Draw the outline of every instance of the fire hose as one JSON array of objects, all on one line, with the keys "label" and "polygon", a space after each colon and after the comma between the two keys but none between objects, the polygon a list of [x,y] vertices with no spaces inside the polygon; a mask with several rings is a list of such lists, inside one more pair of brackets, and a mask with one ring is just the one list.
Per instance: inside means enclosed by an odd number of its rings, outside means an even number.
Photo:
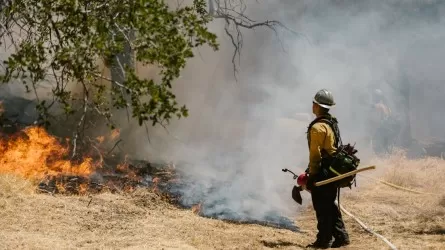
[{"label": "fire hose", "polygon": [[413,193],[427,195],[437,195],[439,194],[423,192],[407,188],[382,180],[378,179],[365,175],[363,175],[361,174],[360,176],[371,179],[372,180],[376,181],[388,186],[398,189]]},{"label": "fire hose", "polygon": [[[305,186],[305,181],[308,180],[304,178],[307,174],[302,174],[299,176],[287,169],[282,169],[283,172],[289,172],[293,175],[293,179],[297,179],[298,187],[294,185],[294,189],[292,191],[292,197],[297,203],[302,204],[302,200],[300,192],[303,190],[307,190]],[[375,232],[367,226],[360,220],[345,209],[342,205],[335,202],[339,209],[355,220],[364,230],[383,240],[392,250],[397,250],[397,248],[388,240],[383,236]],[[368,170],[375,169],[375,166],[371,166],[369,167],[361,168],[326,180],[315,183],[315,186],[321,186],[347,177],[358,173],[364,171]]]},{"label": "fire hose", "polygon": [[353,215],[348,211],[340,204],[339,207],[342,211],[352,218],[366,231],[374,235],[382,240],[393,250],[397,250],[397,248],[387,239],[383,236],[377,233],[363,223],[363,222]]}]

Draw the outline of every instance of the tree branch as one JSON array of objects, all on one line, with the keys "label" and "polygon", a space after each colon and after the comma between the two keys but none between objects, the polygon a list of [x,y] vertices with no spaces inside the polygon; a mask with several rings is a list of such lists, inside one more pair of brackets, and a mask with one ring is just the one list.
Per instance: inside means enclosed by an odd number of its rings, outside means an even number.
[{"label": "tree branch", "polygon": [[77,144],[77,140],[79,136],[81,127],[84,122],[85,118],[88,108],[88,99],[89,93],[85,83],[82,82],[83,87],[84,91],[83,112],[81,117],[77,125],[76,132],[74,133],[73,140],[73,149],[71,158],[72,158],[73,160],[76,155]]},{"label": "tree branch", "polygon": [[122,139],[119,139],[114,145],[107,153],[106,155],[108,155],[117,147],[120,142],[122,142]]},{"label": "tree branch", "polygon": [[[204,9],[206,0],[195,0],[191,5],[174,11],[163,0],[152,4],[145,3],[137,4],[130,1],[111,1],[93,0],[86,2],[69,1],[9,0],[0,1],[0,41],[11,54],[0,65],[5,68],[0,74],[0,80],[4,83],[9,83],[15,80],[22,80],[28,92],[34,90],[35,98],[39,103],[39,114],[47,114],[48,108],[55,103],[63,104],[61,108],[67,118],[75,114],[74,128],[70,132],[73,138],[70,156],[75,157],[79,155],[79,140],[89,125],[86,121],[92,111],[104,116],[110,122],[114,108],[121,109],[126,107],[127,119],[137,118],[139,125],[151,121],[154,127],[163,117],[167,122],[175,116],[179,118],[187,115],[187,109],[179,106],[172,91],[172,81],[178,78],[188,59],[194,56],[193,49],[205,45],[218,49],[217,37],[207,26],[211,19]],[[132,55],[138,63],[160,66],[160,80],[156,82],[134,75],[134,70],[127,72],[127,61]],[[104,78],[98,71],[97,59],[110,59],[119,53],[119,58],[114,58],[115,70],[111,75],[111,89],[96,81]],[[50,98],[40,95],[38,89],[42,83],[50,83],[52,94]],[[67,85],[72,83],[84,86],[83,94],[69,90]],[[150,22],[145,20],[162,20]],[[120,37],[114,40],[112,36]]]},{"label": "tree branch", "polygon": [[[247,8],[247,4],[242,0],[209,0],[208,3],[209,11],[208,11],[211,16],[216,19],[225,19],[225,32],[229,37],[234,47],[234,52],[232,57],[232,61],[235,79],[237,79],[236,75],[238,72],[237,65],[235,61],[237,56],[240,61],[241,53],[241,49],[243,45],[243,38],[241,28],[246,29],[254,29],[260,27],[264,27],[272,30],[277,36],[277,28],[281,28],[296,36],[304,36],[304,35],[290,29],[279,21],[275,20],[256,21],[246,15],[245,12]],[[235,35],[232,34],[229,30],[230,25],[234,25]]]}]

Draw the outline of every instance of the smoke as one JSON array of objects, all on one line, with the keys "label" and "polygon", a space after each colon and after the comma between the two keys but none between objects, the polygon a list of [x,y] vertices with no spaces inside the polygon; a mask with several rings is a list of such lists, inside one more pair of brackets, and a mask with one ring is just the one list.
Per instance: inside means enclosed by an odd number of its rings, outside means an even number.
[{"label": "smoke", "polygon": [[[255,20],[278,20],[301,35],[280,30],[276,33],[265,28],[243,29],[243,44],[238,69],[238,81],[234,81],[232,60],[233,44],[224,32],[224,20],[216,19],[210,28],[218,35],[221,48],[217,53],[208,48],[200,48],[173,87],[180,103],[186,104],[190,110],[190,117],[172,122],[167,128],[149,128],[149,144],[145,129],[127,122],[121,117],[125,147],[134,157],[173,162],[183,175],[181,185],[175,186],[172,191],[181,194],[183,205],[191,205],[202,202],[204,214],[223,218],[261,220],[295,215],[299,208],[291,198],[291,190],[295,180],[280,170],[286,167],[298,173],[304,171],[308,162],[306,127],[313,117],[311,113],[312,98],[319,89],[326,88],[332,91],[337,103],[332,112],[338,119],[343,141],[356,144],[364,165],[368,164],[371,153],[368,138],[373,130],[369,123],[372,92],[377,88],[382,90],[390,107],[400,123],[399,133],[393,137],[398,145],[412,148],[415,141],[445,140],[443,109],[445,102],[445,73],[442,69],[445,56],[445,33],[444,24],[445,4],[441,1],[372,1],[334,0],[286,1],[270,0],[249,3],[247,15]],[[154,74],[149,69],[140,67],[137,73],[147,76]],[[305,203],[311,197],[305,195]]]},{"label": "smoke", "polygon": [[[436,129],[445,125],[442,116],[424,111],[438,112],[443,103],[445,74],[440,71],[445,53],[445,45],[441,42],[445,37],[443,16],[445,5],[437,1],[363,1],[267,1],[249,4],[249,16],[256,20],[276,19],[303,35],[299,36],[281,31],[277,35],[269,30],[243,30],[244,46],[242,50],[238,82],[234,82],[231,60],[232,44],[222,31],[222,25],[217,20],[212,28],[217,32],[222,46],[220,52],[203,51],[190,63],[175,86],[179,99],[190,108],[190,117],[185,120],[175,121],[169,128],[169,134],[162,130],[152,131],[155,143],[135,142],[142,154],[151,153],[152,157],[158,157],[175,162],[178,170],[183,172],[183,181],[188,184],[176,187],[174,191],[181,194],[183,204],[190,205],[202,202],[205,214],[222,218],[266,220],[270,214],[290,216],[297,212],[298,208],[289,196],[294,180],[282,172],[281,168],[289,168],[300,173],[306,168],[308,156],[305,132],[312,116],[311,111],[312,99],[317,90],[326,88],[332,91],[338,104],[331,112],[339,119],[343,142],[355,142],[364,165],[369,163],[370,150],[368,138],[372,130],[368,122],[373,90],[382,89],[389,106],[402,125],[395,138],[402,144],[404,138],[411,137],[419,141],[435,136],[444,141],[445,135]],[[427,90],[426,85],[435,87],[433,91]]]}]

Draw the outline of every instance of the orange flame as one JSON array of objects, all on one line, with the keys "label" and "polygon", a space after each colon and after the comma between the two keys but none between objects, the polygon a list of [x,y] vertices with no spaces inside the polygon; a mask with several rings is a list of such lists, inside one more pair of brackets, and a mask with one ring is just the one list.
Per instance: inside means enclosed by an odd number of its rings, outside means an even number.
[{"label": "orange flame", "polygon": [[98,164],[94,162],[92,158],[86,158],[79,164],[74,164],[68,160],[64,159],[69,153],[68,148],[62,146],[60,142],[54,137],[50,135],[41,127],[28,127],[22,131],[28,136],[18,136],[8,139],[0,138],[0,173],[14,173],[22,176],[26,178],[42,178],[49,175],[65,174],[69,174],[81,176],[87,176],[92,173]]},{"label": "orange flame", "polygon": [[104,136],[100,136],[96,137],[96,139],[99,143],[100,144],[104,142],[105,138]]},{"label": "orange flame", "polygon": [[111,140],[113,140],[117,138],[120,134],[120,130],[119,129],[115,129],[113,130],[112,131],[110,137]]}]

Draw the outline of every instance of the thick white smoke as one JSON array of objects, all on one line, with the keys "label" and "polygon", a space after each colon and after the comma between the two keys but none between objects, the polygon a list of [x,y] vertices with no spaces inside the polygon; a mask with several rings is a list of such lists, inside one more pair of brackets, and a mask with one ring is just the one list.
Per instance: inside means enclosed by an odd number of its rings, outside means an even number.
[{"label": "thick white smoke", "polygon": [[[304,171],[308,162],[306,127],[312,118],[311,110],[312,98],[318,89],[327,88],[333,92],[338,105],[331,111],[339,119],[343,142],[355,142],[364,165],[368,163],[369,148],[368,137],[371,129],[367,121],[371,105],[371,93],[377,88],[382,90],[392,109],[402,123],[396,142],[411,147],[409,136],[418,141],[445,140],[443,109],[445,102],[445,73],[442,69],[445,56],[445,19],[445,3],[441,1],[424,1],[322,0],[288,1],[268,0],[248,3],[248,16],[255,20],[276,19],[302,35],[298,36],[279,29],[278,35],[268,29],[243,30],[243,43],[237,83],[234,79],[232,61],[233,46],[223,29],[225,21],[218,19],[210,26],[218,36],[222,47],[218,53],[206,48],[199,49],[174,86],[178,99],[190,108],[190,117],[173,122],[168,126],[169,134],[162,128],[149,129],[151,144],[146,139],[145,129],[123,122],[125,147],[132,152],[134,157],[174,162],[187,184],[176,187],[187,206],[203,201],[205,214],[229,218],[264,220],[277,215],[294,215],[299,208],[289,195],[294,182],[281,168],[288,168],[298,172]],[[144,75],[144,68],[138,72]]]},{"label": "thick white smoke", "polygon": [[[428,110],[439,110],[445,99],[443,95],[445,75],[440,69],[445,53],[445,46],[441,41],[445,38],[443,13],[445,5],[435,1],[421,3],[417,1],[390,1],[386,3],[371,1],[362,1],[271,1],[249,4],[249,13],[255,20],[278,19],[290,28],[305,35],[299,37],[282,31],[277,38],[273,32],[265,30],[245,31],[238,84],[233,81],[231,61],[231,43],[221,30],[219,23],[214,23],[223,48],[217,53],[205,52],[191,62],[178,83],[178,95],[190,108],[191,116],[170,126],[170,135],[158,131],[158,143],[147,144],[146,151],[177,163],[178,169],[184,172],[190,185],[179,190],[184,199],[184,203],[189,205],[203,201],[206,214],[226,217],[264,220],[272,212],[283,215],[293,215],[298,208],[289,196],[293,183],[292,177],[280,171],[283,167],[300,172],[306,168],[308,155],[305,134],[306,127],[312,117],[311,110],[311,100],[318,89],[327,88],[333,92],[338,105],[331,111],[339,120],[344,142],[356,143],[364,164],[368,163],[369,147],[367,138],[370,130],[367,121],[371,104],[371,94],[376,87],[382,90],[392,109],[402,122],[400,137],[412,136],[419,141],[431,135],[425,127],[425,122],[436,129],[444,125],[444,118],[424,112]],[[436,95],[429,94],[421,87],[427,84],[434,84]],[[440,139],[445,139],[443,132],[436,132]],[[415,116],[423,115],[429,118],[421,117],[422,121]],[[410,102],[409,113],[405,105]],[[406,89],[411,89],[411,93],[406,94]]]}]

